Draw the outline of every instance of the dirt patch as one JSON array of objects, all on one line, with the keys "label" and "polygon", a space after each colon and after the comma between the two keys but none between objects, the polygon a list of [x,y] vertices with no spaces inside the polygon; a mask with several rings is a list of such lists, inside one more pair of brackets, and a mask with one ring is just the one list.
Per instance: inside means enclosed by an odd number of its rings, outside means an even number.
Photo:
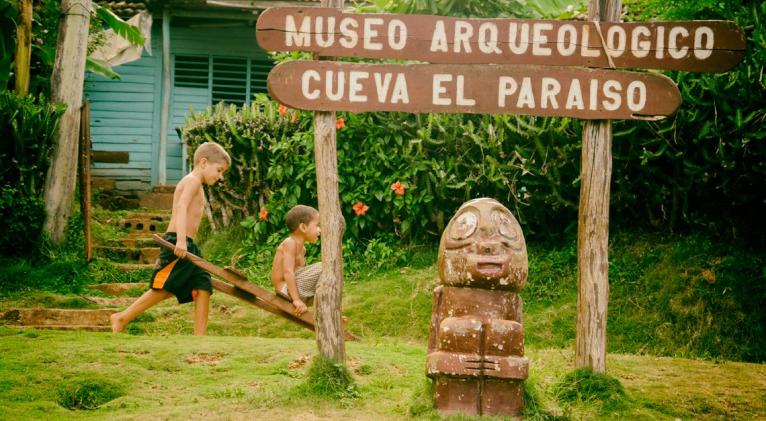
[{"label": "dirt patch", "polygon": [[186,359],[187,363],[192,364],[203,364],[207,365],[216,366],[221,362],[225,354],[221,353],[194,353],[187,356]]},{"label": "dirt patch", "polygon": [[299,369],[305,366],[311,359],[311,355],[310,354],[306,354],[299,357],[294,360],[288,365],[288,369],[293,370]]}]

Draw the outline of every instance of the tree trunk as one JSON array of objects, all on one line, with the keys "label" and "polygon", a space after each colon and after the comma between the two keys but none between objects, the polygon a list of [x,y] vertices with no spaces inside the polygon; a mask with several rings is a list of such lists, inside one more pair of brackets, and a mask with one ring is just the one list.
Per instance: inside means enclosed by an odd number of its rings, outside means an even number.
[{"label": "tree trunk", "polygon": [[17,26],[17,45],[15,63],[15,92],[19,95],[26,94],[29,88],[30,72],[31,46],[32,24],[32,0],[19,0],[19,22]]},{"label": "tree trunk", "polygon": [[[343,362],[345,358],[345,345],[341,315],[341,299],[343,280],[342,238],[345,230],[345,223],[340,210],[338,182],[336,138],[336,112],[314,112],[314,141],[320,222],[322,230],[321,241],[322,272],[317,286],[315,319],[317,343],[321,355],[334,360]],[[322,0],[322,7],[343,8],[344,0]]]},{"label": "tree trunk", "polygon": [[[584,122],[582,144],[581,167],[581,186],[578,225],[578,295],[575,367],[587,367],[598,373],[605,372],[607,312],[609,292],[608,273],[608,246],[610,185],[612,165],[611,148],[612,139],[611,122],[607,120],[593,120]],[[589,19],[595,21],[618,21],[621,7],[621,0],[589,0]],[[607,53],[605,47],[601,53]]]},{"label": "tree trunk", "polygon": [[56,57],[51,79],[52,101],[64,103],[67,108],[60,121],[51,164],[48,171],[45,189],[46,218],[44,227],[54,244],[61,243],[70,214],[75,190],[78,158],[77,152],[81,107],[87,48],[91,0],[63,0],[61,6],[62,14],[59,32],[57,40]]}]

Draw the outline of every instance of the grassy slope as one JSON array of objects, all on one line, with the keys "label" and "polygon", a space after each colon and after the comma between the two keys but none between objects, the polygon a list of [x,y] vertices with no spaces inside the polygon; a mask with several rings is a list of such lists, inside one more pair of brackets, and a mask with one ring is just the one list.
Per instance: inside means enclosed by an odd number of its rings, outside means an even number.
[{"label": "grassy slope", "polygon": [[[210,336],[199,338],[186,335],[150,336],[115,335],[102,333],[26,332],[0,328],[0,351],[3,356],[0,377],[0,419],[168,418],[183,419],[202,417],[206,419],[286,419],[296,417],[311,419],[398,419],[408,417],[414,410],[416,419],[433,419],[433,411],[423,409],[427,396],[423,374],[425,353],[424,346],[393,340],[381,340],[347,344],[349,360],[361,389],[361,398],[331,402],[300,395],[295,388],[302,382],[306,367],[299,364],[316,350],[313,340]],[[602,407],[595,403],[582,402],[567,406],[557,404],[551,390],[553,383],[571,368],[571,351],[529,349],[528,355],[532,361],[530,384],[542,409],[535,416],[557,415],[578,419],[650,418],[751,419],[766,416],[766,366],[745,363],[700,361],[615,354],[609,356],[610,372],[626,385],[628,398],[617,405]],[[85,379],[107,381],[121,386],[123,395],[93,411],[67,411],[55,403],[60,386]]]},{"label": "grassy slope", "polygon": [[[437,283],[433,252],[407,257],[412,266],[371,272],[357,262],[349,265],[344,292],[344,312],[350,319],[350,329],[363,338],[363,343],[349,344],[350,365],[357,368],[364,399],[331,403],[297,395],[294,387],[303,380],[303,369],[288,369],[290,363],[316,351],[311,333],[220,293],[214,294],[208,338],[190,338],[192,306],[181,306],[169,301],[151,310],[128,327],[130,332],[141,336],[117,336],[96,333],[20,332],[0,328],[0,419],[32,418],[38,415],[65,417],[71,414],[54,403],[60,385],[86,376],[125,383],[124,396],[95,411],[77,411],[76,417],[127,417],[164,416],[182,419],[187,413],[251,418],[271,416],[276,419],[302,415],[333,419],[345,414],[361,418],[401,418],[414,411],[419,419],[432,417],[424,384],[423,368],[432,290]],[[629,399],[601,408],[596,403],[580,402],[572,406],[556,401],[551,386],[571,368],[576,304],[576,249],[573,244],[563,248],[530,247],[530,280],[524,292],[526,344],[532,363],[529,384],[540,403],[532,418],[560,415],[573,418],[660,417],[748,419],[766,416],[766,390],[763,365],[662,358],[643,354],[763,360],[763,312],[753,311],[754,303],[763,302],[764,256],[698,237],[669,238],[635,235],[614,237],[610,256],[609,371],[627,387]],[[0,310],[21,306],[64,307],[89,307],[93,304],[77,295],[30,291],[5,294]],[[227,263],[230,244],[239,242],[234,233],[204,243],[206,256],[222,264]],[[267,267],[244,268],[258,282],[268,287]],[[114,275],[97,263],[84,272],[101,277]]]}]

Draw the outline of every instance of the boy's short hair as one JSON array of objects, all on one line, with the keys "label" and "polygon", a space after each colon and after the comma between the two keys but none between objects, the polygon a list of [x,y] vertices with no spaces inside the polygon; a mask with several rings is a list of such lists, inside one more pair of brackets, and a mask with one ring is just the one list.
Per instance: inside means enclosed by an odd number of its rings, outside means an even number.
[{"label": "boy's short hair", "polygon": [[228,166],[231,166],[231,158],[224,148],[220,145],[214,142],[205,142],[196,149],[193,159],[195,166],[205,157],[210,163],[224,163]]},{"label": "boy's short hair", "polygon": [[285,221],[289,230],[292,232],[296,230],[301,223],[307,224],[311,221],[313,217],[319,213],[316,209],[310,206],[302,205],[297,205],[290,209],[287,213],[285,217]]}]

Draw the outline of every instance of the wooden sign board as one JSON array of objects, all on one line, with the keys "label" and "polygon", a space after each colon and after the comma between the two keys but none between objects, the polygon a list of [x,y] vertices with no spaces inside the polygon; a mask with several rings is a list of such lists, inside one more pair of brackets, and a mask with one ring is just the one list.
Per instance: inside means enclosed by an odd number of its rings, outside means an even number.
[{"label": "wooden sign board", "polygon": [[657,74],[578,68],[565,68],[545,66],[416,64],[412,65],[350,63],[323,61],[295,61],[279,64],[268,75],[268,87],[271,97],[290,107],[308,110],[365,112],[370,111],[506,114],[521,114],[541,116],[565,116],[584,119],[634,119],[672,115],[681,104],[680,93],[671,79]]},{"label": "wooden sign board", "polygon": [[732,67],[742,59],[745,48],[745,35],[743,30],[731,21],[706,21],[621,23],[548,20],[472,19],[417,15],[375,14],[352,14],[329,8],[278,7],[268,9],[261,14],[257,22],[256,38],[260,47],[269,51],[307,51],[330,57],[353,57],[419,60],[434,63],[467,63],[526,64],[607,68],[645,68],[709,72],[722,72]]}]

